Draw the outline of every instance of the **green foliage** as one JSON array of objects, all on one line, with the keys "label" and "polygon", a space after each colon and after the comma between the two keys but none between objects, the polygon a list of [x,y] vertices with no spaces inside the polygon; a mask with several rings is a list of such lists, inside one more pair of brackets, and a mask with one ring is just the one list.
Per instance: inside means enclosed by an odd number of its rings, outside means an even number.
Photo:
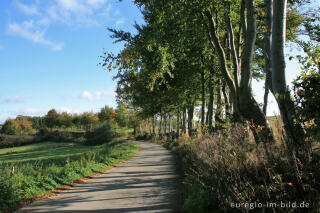
[{"label": "green foliage", "polygon": [[297,113],[299,116],[296,121],[303,123],[305,128],[310,135],[316,136],[320,137],[320,46],[310,42],[306,42],[300,41],[299,43],[302,47],[307,56],[296,56],[302,66],[301,69],[302,69],[301,73],[293,82],[294,87]]},{"label": "green foliage", "polygon": [[51,109],[51,111],[50,109],[45,117],[46,126],[49,128],[52,128],[58,126],[59,122],[59,116],[55,109]]},{"label": "green foliage", "polygon": [[[139,149],[138,145],[128,142],[115,142],[107,145],[95,147],[72,158],[64,158],[59,159],[59,156],[49,161],[42,160],[32,163],[0,163],[0,167],[1,171],[0,176],[0,210],[5,210],[14,209],[20,201],[21,202],[30,201],[37,197],[49,194],[51,190],[55,189],[63,185],[69,185],[70,183],[89,175],[95,173],[102,171],[109,167],[114,165],[134,155]],[[75,151],[78,147],[74,147]]]},{"label": "green foliage", "polygon": [[112,107],[104,106],[106,107],[101,108],[100,112],[98,114],[99,120],[102,121],[113,122],[114,120],[114,116],[115,118],[116,113]]},{"label": "green foliage", "polygon": [[299,118],[299,122],[304,123],[305,128],[311,133],[315,133],[319,132],[320,128],[320,72],[311,71],[309,72],[302,72],[300,76],[298,76],[293,83],[294,83],[295,92],[295,96]]}]

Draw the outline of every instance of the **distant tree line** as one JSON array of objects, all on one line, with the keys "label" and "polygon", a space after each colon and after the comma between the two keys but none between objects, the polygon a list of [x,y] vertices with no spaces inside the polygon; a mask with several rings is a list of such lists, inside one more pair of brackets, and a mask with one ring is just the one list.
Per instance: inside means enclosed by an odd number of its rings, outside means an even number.
[{"label": "distant tree line", "polygon": [[112,107],[106,106],[100,109],[98,113],[89,112],[85,112],[78,114],[72,114],[67,112],[63,112],[59,113],[54,109],[49,110],[45,116],[28,116],[20,115],[13,119],[11,118],[6,120],[1,129],[1,134],[16,135],[23,135],[34,134],[40,130],[44,128],[66,128],[85,129],[91,126],[106,123],[112,124],[116,127],[123,127],[130,126],[131,122],[130,117],[133,118],[130,115],[131,111],[122,105],[114,110]]}]

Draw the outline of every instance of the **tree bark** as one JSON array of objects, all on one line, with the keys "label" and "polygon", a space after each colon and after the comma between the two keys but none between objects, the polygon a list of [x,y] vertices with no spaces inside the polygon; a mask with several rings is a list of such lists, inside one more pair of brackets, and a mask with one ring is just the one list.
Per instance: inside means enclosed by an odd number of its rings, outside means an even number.
[{"label": "tree bark", "polygon": [[205,93],[205,74],[204,69],[202,69],[201,74],[201,86],[202,94],[201,92],[202,98],[201,115],[201,130],[203,131],[204,126],[205,122],[205,98],[206,100]]},{"label": "tree bark", "polygon": [[286,8],[287,0],[274,0],[273,3],[273,17],[272,40],[271,52],[272,66],[272,84],[273,92],[276,98],[280,111],[281,116],[283,121],[286,135],[287,146],[292,152],[293,157],[297,157],[304,162],[308,160],[308,154],[309,150],[305,143],[304,132],[300,124],[295,124],[294,121],[295,116],[296,116],[294,104],[290,97],[290,93],[289,89],[286,84],[285,73],[286,65],[285,61],[286,21]]},{"label": "tree bark", "polygon": [[159,124],[158,135],[161,136],[162,126],[162,113],[160,116]]},{"label": "tree bark", "polygon": [[182,132],[185,133],[186,133],[186,109],[184,106],[182,114]]},{"label": "tree bark", "polygon": [[251,87],[251,68],[256,38],[256,24],[254,6],[253,0],[245,0],[246,14],[246,29],[244,49],[243,50],[241,64],[241,79],[239,93],[240,99],[239,99],[241,114],[247,120],[251,122],[255,126],[252,129],[253,132],[259,136],[255,138],[256,142],[273,143],[274,141],[273,133],[268,123],[265,115],[260,108],[259,105],[253,97]]},{"label": "tree bark", "polygon": [[226,92],[226,84],[227,83],[223,82],[222,89],[222,93],[224,98],[224,102],[225,108],[226,117],[229,117],[230,113],[231,115],[230,110],[230,105],[228,96]]},{"label": "tree bark", "polygon": [[265,20],[266,30],[264,33],[264,53],[265,67],[264,67],[266,75],[265,86],[264,100],[263,111],[266,116],[267,111],[268,101],[269,90],[272,90],[272,76],[271,57],[271,38],[272,18],[272,1],[274,0],[265,0],[266,9],[266,13]]},{"label": "tree bark", "polygon": [[221,129],[222,126],[221,125],[223,121],[222,121],[221,117],[222,111],[221,94],[221,82],[219,79],[216,85],[216,92],[217,96],[216,103],[217,108],[216,106],[215,117],[215,129]]},{"label": "tree bark", "polygon": [[167,133],[167,115],[165,112],[164,117],[164,135],[168,134]]},{"label": "tree bark", "polygon": [[189,106],[188,107],[188,133],[190,137],[193,136],[193,116],[194,110],[194,106],[193,104]]},{"label": "tree bark", "polygon": [[177,114],[176,129],[176,134],[178,138],[180,134],[180,114],[179,110]]},{"label": "tree bark", "polygon": [[156,115],[154,115],[153,118],[152,122],[153,120],[153,130],[152,134],[155,135],[156,127]]},{"label": "tree bark", "polygon": [[213,86],[214,74],[214,70],[213,67],[210,71],[210,76],[209,83],[208,88],[209,86],[209,100],[208,105],[207,118],[207,122],[209,131],[212,131],[213,129],[213,111],[214,95],[214,90]]}]

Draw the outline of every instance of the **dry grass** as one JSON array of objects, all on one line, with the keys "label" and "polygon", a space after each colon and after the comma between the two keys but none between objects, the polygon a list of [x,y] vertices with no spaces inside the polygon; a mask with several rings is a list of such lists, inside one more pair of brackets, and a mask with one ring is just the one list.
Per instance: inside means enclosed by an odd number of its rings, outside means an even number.
[{"label": "dry grass", "polygon": [[[241,208],[237,209],[231,208],[231,203],[253,203],[257,202],[262,203],[273,202],[277,203],[290,201],[299,203],[304,201],[310,204],[308,211],[315,212],[319,210],[319,159],[314,158],[308,165],[300,165],[298,159],[294,164],[288,155],[289,151],[281,140],[275,145],[268,147],[268,156],[264,145],[257,146],[253,143],[249,143],[249,133],[246,127],[240,125],[236,125],[229,130],[197,140],[190,144],[181,145],[180,152],[184,160],[185,170],[186,174],[185,183],[187,189],[186,194],[186,208],[191,212],[210,212],[216,208],[224,212],[247,212],[251,210],[261,212],[262,209]],[[270,208],[266,211],[283,212],[303,212],[307,209],[274,208]]]}]

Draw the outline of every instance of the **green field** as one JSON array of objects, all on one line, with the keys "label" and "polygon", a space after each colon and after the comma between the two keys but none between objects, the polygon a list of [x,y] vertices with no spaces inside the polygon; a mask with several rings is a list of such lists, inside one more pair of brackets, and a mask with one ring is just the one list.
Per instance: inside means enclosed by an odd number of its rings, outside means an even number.
[{"label": "green field", "polygon": [[115,140],[105,144],[97,146],[89,146],[73,143],[63,143],[47,142],[11,148],[0,149],[0,210],[14,210],[19,202],[29,201],[50,193],[50,191],[63,185],[67,185],[86,176],[102,171],[123,161],[134,155],[139,150],[139,146],[131,142],[123,140]]},{"label": "green field", "polygon": [[82,145],[75,143],[45,142],[29,145],[19,147],[0,149],[0,162],[20,162],[46,160],[54,160],[63,158],[64,159],[69,157],[82,155],[84,152],[88,151],[99,150],[102,146],[88,146]]}]

